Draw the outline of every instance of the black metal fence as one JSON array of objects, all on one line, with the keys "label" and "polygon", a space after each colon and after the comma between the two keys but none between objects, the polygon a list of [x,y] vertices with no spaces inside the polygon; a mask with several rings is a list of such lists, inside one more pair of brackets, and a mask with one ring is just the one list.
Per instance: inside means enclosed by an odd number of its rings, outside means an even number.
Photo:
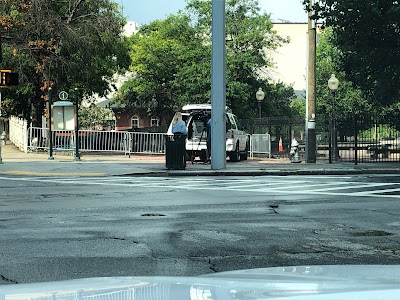
[{"label": "black metal fence", "polygon": [[[334,119],[323,116],[318,116],[317,123],[317,157],[319,161],[333,162],[350,162],[354,163],[385,162],[400,162],[400,120],[389,115],[363,115],[356,115],[346,118],[339,116]],[[280,117],[276,118],[268,118],[241,120],[239,125],[250,134],[257,133],[267,133],[271,134],[271,139],[272,155],[276,157],[285,156],[289,154],[291,143],[294,137],[300,144],[300,149],[303,156],[305,148],[305,120],[302,118],[295,118]]]},{"label": "black metal fence", "polygon": [[339,158],[340,161],[344,161],[357,163],[372,162],[400,162],[400,121],[390,115],[382,115],[378,116],[370,115],[355,115],[350,119],[340,119],[336,120],[337,136],[336,140]]}]

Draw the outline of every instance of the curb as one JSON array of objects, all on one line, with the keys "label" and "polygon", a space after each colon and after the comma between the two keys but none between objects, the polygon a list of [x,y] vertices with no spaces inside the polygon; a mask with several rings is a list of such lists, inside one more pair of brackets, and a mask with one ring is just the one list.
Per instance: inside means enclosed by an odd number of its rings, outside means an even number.
[{"label": "curb", "polygon": [[381,174],[396,175],[400,174],[400,169],[360,169],[332,170],[322,169],[320,170],[265,170],[243,171],[238,170],[234,171],[218,170],[189,171],[187,170],[167,170],[159,172],[139,173],[135,173],[116,175],[113,176],[137,176],[180,177],[186,177],[193,176],[204,177],[211,176],[209,177],[226,176],[293,176],[322,175],[340,176],[345,175],[368,175]]}]

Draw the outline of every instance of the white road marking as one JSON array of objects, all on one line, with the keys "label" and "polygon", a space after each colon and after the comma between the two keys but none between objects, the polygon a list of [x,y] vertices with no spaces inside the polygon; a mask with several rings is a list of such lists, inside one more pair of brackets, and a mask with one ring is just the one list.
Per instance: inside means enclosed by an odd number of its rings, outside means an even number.
[{"label": "white road marking", "polygon": [[[252,193],[266,193],[296,195],[337,195],[361,197],[377,197],[400,198],[400,182],[385,183],[350,181],[344,181],[345,177],[340,177],[340,181],[334,178],[328,176],[298,177],[294,176],[288,179],[286,176],[284,181],[281,176],[277,176],[242,178],[216,178],[180,177],[178,178],[152,177],[77,177],[73,178],[69,177],[0,177],[0,180],[24,181],[35,182],[48,182],[60,184],[83,185],[94,185],[111,186],[151,188],[186,190],[203,190],[230,191]],[[385,193],[399,192],[399,195],[390,195]],[[378,188],[378,189],[358,191],[365,188]],[[334,181],[323,181],[327,179]],[[383,188],[390,185],[390,188]]]}]

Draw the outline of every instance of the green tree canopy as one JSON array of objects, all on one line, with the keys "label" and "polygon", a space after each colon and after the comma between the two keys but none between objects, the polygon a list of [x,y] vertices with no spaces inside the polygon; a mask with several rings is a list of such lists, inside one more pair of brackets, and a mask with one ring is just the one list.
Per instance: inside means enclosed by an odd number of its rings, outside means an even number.
[{"label": "green tree canopy", "polygon": [[[135,77],[123,86],[120,96],[121,101],[148,107],[152,114],[157,114],[168,111],[187,103],[203,103],[210,100],[211,88],[211,21],[212,1],[187,0],[186,11],[170,16],[164,20],[159,20],[141,28],[138,34],[132,36],[132,69],[135,73]],[[266,50],[274,50],[286,41],[277,35],[272,28],[272,23],[268,14],[260,14],[259,1],[241,0],[228,0],[226,4],[227,52],[227,104],[239,117],[249,118],[257,115],[257,103],[255,99],[255,94],[259,87],[263,88],[269,98],[275,98],[281,100],[274,111],[279,114],[290,110],[290,101],[293,94],[293,89],[280,83],[276,86],[268,83],[268,68],[272,67],[272,61],[267,57]],[[264,112],[271,111],[271,100],[262,104]]]},{"label": "green tree canopy", "polygon": [[[400,77],[400,5],[398,0],[319,0],[313,8],[315,11],[314,18],[323,20],[326,25],[332,27],[336,46],[340,49],[342,55],[340,63],[341,68],[345,73],[346,78],[361,88],[365,97],[380,104],[389,104],[400,100],[400,91],[399,87]],[[308,0],[303,3],[308,4]]]},{"label": "green tree canopy", "polygon": [[[201,60],[195,59],[196,54],[199,58],[207,51],[207,47],[202,46],[199,40],[195,38],[196,33],[189,25],[189,21],[188,16],[181,14],[169,16],[167,19],[155,21],[148,25],[141,28],[139,32],[131,37],[131,59],[132,61],[131,70],[136,75],[124,84],[121,90],[118,101],[123,103],[129,107],[138,107],[143,108],[152,115],[161,118],[166,115],[171,114],[175,106],[184,103],[185,94],[183,90],[188,79],[193,80],[197,78],[188,78],[187,69],[190,64],[198,63],[200,73],[201,71]],[[201,80],[199,85],[186,84],[187,92],[196,95],[196,90],[200,94]]]},{"label": "green tree canopy", "polygon": [[79,120],[80,126],[79,124],[80,129],[87,129],[94,130],[98,129],[101,130],[105,127],[109,126],[115,123],[115,116],[112,110],[108,108],[99,106],[93,104],[88,107],[80,107],[79,112]]},{"label": "green tree canopy", "polygon": [[342,118],[350,118],[356,113],[361,113],[371,111],[371,106],[363,96],[361,90],[354,86],[346,77],[346,73],[340,69],[340,62],[342,55],[341,50],[336,46],[331,27],[327,27],[320,32],[320,36],[317,48],[317,57],[316,62],[317,76],[316,81],[317,94],[318,114],[330,115],[332,111],[333,98],[332,93],[328,87],[328,81],[332,74],[336,76],[340,82],[335,99],[335,108],[340,114]]},{"label": "green tree canopy", "polygon": [[2,33],[13,37],[5,51],[9,53],[2,65],[20,73],[21,85],[18,89],[8,95],[15,102],[19,100],[18,94],[24,94],[25,105],[30,103],[36,107],[43,108],[46,91],[51,86],[54,90],[78,87],[82,94],[91,94],[95,92],[101,95],[105,94],[109,86],[108,79],[120,68],[129,64],[129,58],[127,54],[127,43],[121,34],[125,21],[121,15],[117,4],[110,0],[66,0],[62,1],[50,0],[2,0],[0,4],[0,29]]}]

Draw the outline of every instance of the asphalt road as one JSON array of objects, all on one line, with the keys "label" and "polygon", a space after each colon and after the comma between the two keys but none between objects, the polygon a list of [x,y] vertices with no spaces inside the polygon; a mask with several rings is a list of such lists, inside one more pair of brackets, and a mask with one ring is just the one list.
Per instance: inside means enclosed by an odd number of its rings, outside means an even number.
[{"label": "asphalt road", "polygon": [[400,176],[345,176],[189,177],[180,178],[148,177],[23,177],[1,176],[0,181],[0,284],[36,282],[103,276],[152,276],[156,275],[189,276],[231,270],[279,266],[333,264],[400,264]]}]

